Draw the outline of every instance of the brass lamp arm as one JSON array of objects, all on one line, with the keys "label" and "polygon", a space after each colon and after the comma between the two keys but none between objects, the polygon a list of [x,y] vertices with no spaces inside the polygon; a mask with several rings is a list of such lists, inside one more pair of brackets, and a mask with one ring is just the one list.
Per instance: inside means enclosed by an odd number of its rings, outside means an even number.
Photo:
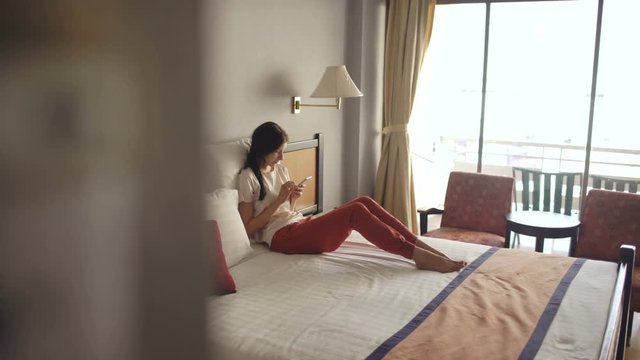
[{"label": "brass lamp arm", "polygon": [[332,108],[341,109],[341,98],[336,96],[335,100],[335,104],[332,105],[328,104],[305,104],[301,103],[301,97],[293,97],[292,100],[292,113],[295,114],[300,113],[300,108],[304,106],[309,107],[327,107]]}]

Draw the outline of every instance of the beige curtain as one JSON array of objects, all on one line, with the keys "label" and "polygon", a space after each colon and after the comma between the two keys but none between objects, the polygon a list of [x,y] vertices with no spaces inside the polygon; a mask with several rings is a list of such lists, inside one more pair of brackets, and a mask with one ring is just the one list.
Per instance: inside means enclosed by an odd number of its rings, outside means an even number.
[{"label": "beige curtain", "polygon": [[386,39],[384,73],[382,151],[377,173],[374,197],[381,205],[411,229],[414,233],[418,233],[418,229],[409,141],[407,129],[414,99],[418,76],[431,34],[436,0],[390,0],[389,5]]}]

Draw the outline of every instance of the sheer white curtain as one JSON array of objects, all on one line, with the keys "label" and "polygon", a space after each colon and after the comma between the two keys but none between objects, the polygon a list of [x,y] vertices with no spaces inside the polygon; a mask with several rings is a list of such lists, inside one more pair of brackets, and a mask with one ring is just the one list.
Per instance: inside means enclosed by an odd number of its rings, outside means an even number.
[{"label": "sheer white curtain", "polygon": [[377,173],[374,198],[386,209],[416,233],[418,229],[409,141],[409,136],[407,130],[415,94],[418,77],[431,34],[436,0],[391,0],[389,6],[385,53],[384,76],[384,97],[382,153]]}]

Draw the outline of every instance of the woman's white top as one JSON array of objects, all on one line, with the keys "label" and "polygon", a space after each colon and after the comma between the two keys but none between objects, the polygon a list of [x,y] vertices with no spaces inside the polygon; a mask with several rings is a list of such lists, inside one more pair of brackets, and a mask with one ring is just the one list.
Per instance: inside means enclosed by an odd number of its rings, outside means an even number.
[{"label": "woman's white top", "polygon": [[[275,165],[273,170],[267,173],[263,172],[263,183],[266,194],[263,200],[259,201],[260,187],[257,177],[250,168],[246,168],[241,171],[238,177],[238,188],[239,202],[254,203],[254,217],[258,215],[276,199],[279,193],[281,186],[290,179],[287,168],[283,165],[279,163]],[[276,231],[287,225],[303,219],[303,215],[299,212],[292,209],[289,201],[285,201],[279,206],[263,229],[257,232],[254,237],[256,241],[264,242],[270,245],[272,238]]]}]

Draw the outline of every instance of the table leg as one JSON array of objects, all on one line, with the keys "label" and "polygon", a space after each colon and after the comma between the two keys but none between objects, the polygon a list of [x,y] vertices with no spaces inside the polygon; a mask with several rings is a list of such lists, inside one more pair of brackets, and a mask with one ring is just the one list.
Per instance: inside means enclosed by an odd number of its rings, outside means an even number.
[{"label": "table leg", "polygon": [[569,252],[569,256],[574,257],[575,257],[575,250],[577,242],[577,231],[571,236]]},{"label": "table leg", "polygon": [[510,228],[507,226],[504,240],[504,248],[510,248],[511,246],[510,242],[511,232]]},{"label": "table leg", "polygon": [[544,237],[539,236],[537,237],[536,238],[535,251],[538,252],[542,253],[543,252],[544,238]]}]

